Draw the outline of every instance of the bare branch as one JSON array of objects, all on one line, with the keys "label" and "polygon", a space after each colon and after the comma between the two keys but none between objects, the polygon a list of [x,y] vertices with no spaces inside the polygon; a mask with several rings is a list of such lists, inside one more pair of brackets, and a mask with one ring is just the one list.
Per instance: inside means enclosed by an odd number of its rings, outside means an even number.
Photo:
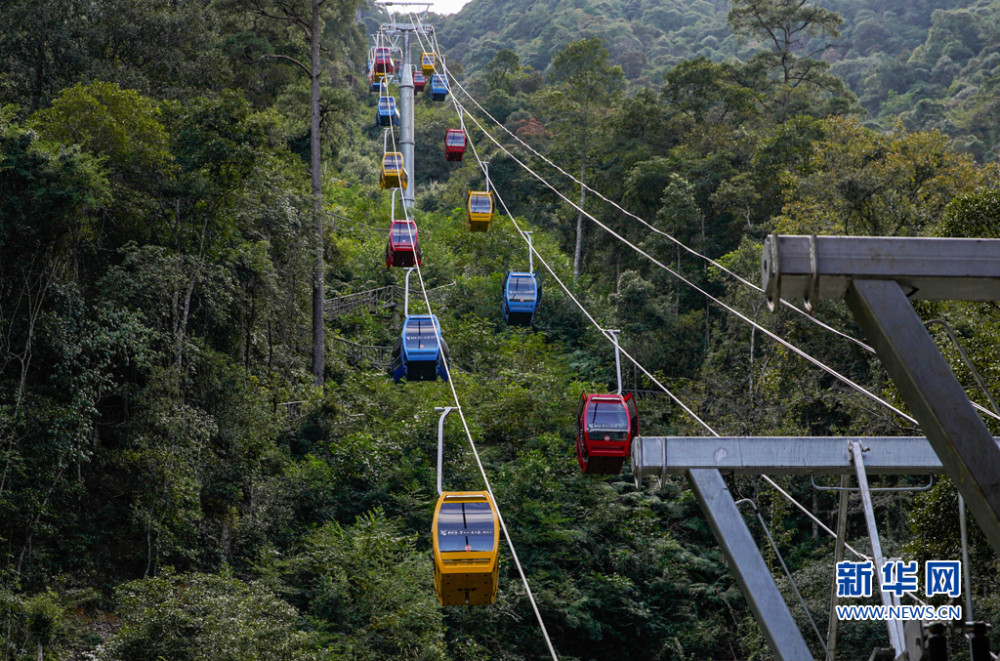
[{"label": "bare branch", "polygon": [[266,54],[260,56],[257,60],[270,59],[279,59],[288,61],[298,66],[303,70],[311,77],[312,75],[311,69],[295,58],[286,55],[278,54]]}]

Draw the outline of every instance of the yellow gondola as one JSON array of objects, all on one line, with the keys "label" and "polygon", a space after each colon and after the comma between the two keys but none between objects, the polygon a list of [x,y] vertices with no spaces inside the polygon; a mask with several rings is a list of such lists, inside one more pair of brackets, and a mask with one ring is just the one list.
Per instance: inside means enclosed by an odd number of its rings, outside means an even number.
[{"label": "yellow gondola", "polygon": [[405,168],[403,164],[403,155],[399,152],[386,152],[383,157],[382,166],[382,172],[380,184],[382,189],[391,188],[401,188],[406,189],[407,185],[407,178]]},{"label": "yellow gondola", "polygon": [[449,492],[441,492],[434,514],[432,527],[435,589],[442,606],[465,605],[491,605],[495,598],[498,584],[499,520],[496,508],[487,491]]},{"label": "yellow gondola", "polygon": [[422,52],[421,57],[421,70],[426,75],[434,74],[436,57],[434,52]]},{"label": "yellow gondola", "polygon": [[492,219],[494,210],[492,191],[468,191],[466,208],[467,214],[467,226],[470,231],[479,231],[484,232],[488,231],[490,223]]}]

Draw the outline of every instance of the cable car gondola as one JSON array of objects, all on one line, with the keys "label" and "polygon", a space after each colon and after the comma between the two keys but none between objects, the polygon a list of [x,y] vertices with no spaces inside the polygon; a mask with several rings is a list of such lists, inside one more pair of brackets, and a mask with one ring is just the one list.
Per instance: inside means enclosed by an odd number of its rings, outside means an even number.
[{"label": "cable car gondola", "polygon": [[430,75],[434,73],[435,65],[435,53],[431,52],[422,52],[421,57],[421,69],[424,75]]},{"label": "cable car gondola", "polygon": [[423,91],[426,85],[426,77],[422,72],[418,71],[414,71],[412,77],[414,89],[417,92]]},{"label": "cable car gondola", "polygon": [[440,74],[433,74],[431,81],[431,90],[432,100],[440,101],[446,99],[448,92],[448,85],[444,76]]},{"label": "cable car gondola", "polygon": [[422,265],[422,254],[416,225],[413,221],[405,219],[392,220],[385,252],[387,268],[394,267],[410,267]]},{"label": "cable car gondola", "polygon": [[493,196],[492,191],[468,191],[466,208],[467,214],[467,226],[470,231],[479,231],[484,232],[488,231],[493,215]]},{"label": "cable car gondola", "polygon": [[383,157],[380,184],[381,189],[392,188],[407,188],[407,177],[405,168],[403,162],[403,156],[401,152],[386,152]]},{"label": "cable car gondola", "polygon": [[583,474],[595,474],[612,475],[620,473],[625,460],[630,454],[632,437],[638,434],[638,421],[635,403],[631,394],[588,394],[584,392],[581,397],[577,413],[577,459]]},{"label": "cable car gondola", "polygon": [[446,161],[462,161],[466,146],[466,136],[463,129],[447,129],[445,138],[446,156]]},{"label": "cable car gondola", "polygon": [[505,275],[503,283],[503,301],[502,310],[503,320],[510,325],[530,326],[541,301],[542,291],[537,273],[527,272],[514,272],[508,271]]},{"label": "cable car gondola", "polygon": [[384,74],[393,74],[395,68],[389,47],[377,47],[374,51],[373,59],[374,63],[374,72]]},{"label": "cable car gondola", "polygon": [[435,590],[442,606],[465,605],[491,605],[495,599],[498,585],[499,519],[494,502],[486,491],[454,492],[442,492],[437,503],[432,524]]},{"label": "cable car gondola", "polygon": [[435,315],[406,315],[402,332],[393,349],[390,373],[397,383],[405,377],[409,381],[430,381],[439,376],[447,382],[448,377],[445,365],[448,353],[448,347],[441,334],[439,321]]},{"label": "cable car gondola", "polygon": [[391,96],[379,96],[376,119],[378,126],[386,127],[399,125],[399,113],[396,107],[395,98]]}]

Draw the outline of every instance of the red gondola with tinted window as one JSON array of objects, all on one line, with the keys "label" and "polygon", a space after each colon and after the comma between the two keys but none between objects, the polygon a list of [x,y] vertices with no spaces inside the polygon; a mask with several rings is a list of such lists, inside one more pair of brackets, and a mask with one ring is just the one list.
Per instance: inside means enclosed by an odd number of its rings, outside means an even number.
[{"label": "red gondola with tinted window", "polygon": [[377,47],[374,51],[373,62],[374,72],[380,74],[394,74],[394,62],[391,56],[391,50],[387,47]]},{"label": "red gondola with tinted window", "polygon": [[463,129],[447,129],[445,138],[446,156],[446,161],[462,161],[463,156],[466,148],[466,136]]},{"label": "red gondola with tinted window", "polygon": [[407,267],[420,266],[422,257],[416,225],[413,221],[406,219],[398,219],[392,221],[385,252],[387,268],[394,267]]},{"label": "red gondola with tinted window", "polygon": [[425,89],[427,81],[426,76],[422,72],[418,71],[414,71],[412,77],[414,89],[417,92],[423,91]]},{"label": "red gondola with tinted window", "polygon": [[583,392],[577,411],[577,459],[583,474],[595,474],[612,475],[620,473],[625,459],[630,456],[632,438],[638,434],[638,418],[634,400],[631,394],[589,394]]}]

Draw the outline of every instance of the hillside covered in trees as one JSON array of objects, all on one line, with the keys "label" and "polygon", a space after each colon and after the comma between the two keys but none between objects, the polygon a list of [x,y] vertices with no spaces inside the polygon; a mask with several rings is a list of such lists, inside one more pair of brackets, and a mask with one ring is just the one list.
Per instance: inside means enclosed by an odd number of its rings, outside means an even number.
[{"label": "hillside covered in trees", "polygon": [[[944,0],[898,3],[892,6],[876,1],[821,0],[813,4],[840,17],[837,34],[802,34],[801,53],[816,53],[858,98],[867,118],[882,129],[891,129],[898,120],[911,130],[937,129],[954,138],[959,146],[981,160],[997,160],[998,122],[995,104],[1000,80],[1000,4],[995,0]],[[440,41],[468,73],[478,72],[503,49],[514,50],[524,65],[544,73],[556,52],[583,36],[601,38],[631,84],[657,88],[665,73],[682,62],[701,57],[717,62],[751,59],[769,39],[765,34],[748,38],[728,25],[729,0],[621,0],[564,2],[556,0],[472,0],[460,13],[440,18]]]},{"label": "hillside covered in trees", "polygon": [[[316,218],[310,180],[309,0],[10,0],[0,8],[0,177],[0,658],[112,661],[321,659],[470,661],[547,659],[546,648],[512,559],[503,546],[498,601],[487,608],[440,607],[433,588],[430,528],[436,494],[436,407],[453,404],[445,382],[393,384],[385,359],[402,324],[401,270],[384,267],[391,196],[378,185],[384,139],[364,77],[369,26],[381,15],[350,0],[320,2],[321,235],[326,361],[317,386],[310,353]],[[899,407],[898,395],[874,356],[793,313],[770,313],[761,296],[719,267],[757,282],[762,239],[770,233],[1000,237],[1000,177],[995,162],[996,3],[909,3],[891,12],[869,3],[806,5],[793,21],[810,40],[766,41],[751,6],[779,8],[779,0],[685,3],[508,3],[474,0],[461,14],[435,22],[470,136],[497,192],[553,271],[543,270],[544,299],[532,329],[502,323],[499,296],[504,270],[527,268],[527,247],[503,213],[483,235],[465,229],[464,192],[484,185],[476,157],[445,163],[441,136],[459,122],[453,106],[419,95],[416,107],[416,213],[423,249],[423,283],[451,350],[453,384],[555,649],[562,659],[768,659],[769,651],[684,479],[636,488],[628,465],[619,477],[582,476],[576,461],[574,416],[581,393],[615,389],[614,349],[597,327],[621,329],[621,346],[714,430],[731,435],[919,435],[904,419],[791,353],[680,279],[678,275]],[[755,502],[820,629],[825,628],[833,577],[831,540],[763,481],[738,477],[730,488]],[[876,506],[887,555],[916,560],[958,557],[957,495],[944,479],[926,494],[882,493]],[[922,319],[948,319],[991,391],[1000,385],[1000,313],[994,304],[919,303]],[[628,360],[624,387],[638,392],[641,433],[700,436],[709,432]],[[977,529],[972,533],[976,617],[1000,625],[1000,565]],[[448,489],[482,489],[477,461],[455,416],[446,424],[444,473]],[[843,623],[840,658],[865,658],[887,633],[873,623]],[[830,525],[837,498],[795,478],[780,483]],[[972,399],[988,404],[942,329],[932,331]],[[815,316],[850,336],[860,336],[842,303],[823,303]],[[541,161],[533,148],[626,210],[629,216]],[[864,545],[865,525],[854,507],[848,536]],[[762,550],[768,544],[756,518],[747,515]],[[782,565],[766,550],[775,577]]]}]

